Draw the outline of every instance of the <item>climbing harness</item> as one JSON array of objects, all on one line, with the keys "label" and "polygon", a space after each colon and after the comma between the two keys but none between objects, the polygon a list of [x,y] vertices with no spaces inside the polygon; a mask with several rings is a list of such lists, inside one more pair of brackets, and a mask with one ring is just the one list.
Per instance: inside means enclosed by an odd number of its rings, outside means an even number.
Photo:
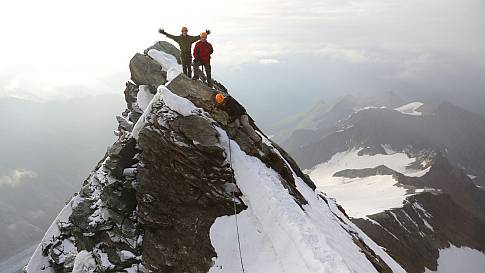
[{"label": "climbing harness", "polygon": [[[235,191],[237,185],[234,178],[234,175],[231,175],[232,182],[234,186],[232,190],[232,197],[234,209],[234,213],[236,224],[236,230],[238,245],[239,254],[241,267],[243,273],[245,273],[245,270],[242,255],[240,237],[238,222],[237,209]],[[232,157],[231,140],[228,135],[229,151],[229,162],[231,170],[233,170],[232,165]]]}]

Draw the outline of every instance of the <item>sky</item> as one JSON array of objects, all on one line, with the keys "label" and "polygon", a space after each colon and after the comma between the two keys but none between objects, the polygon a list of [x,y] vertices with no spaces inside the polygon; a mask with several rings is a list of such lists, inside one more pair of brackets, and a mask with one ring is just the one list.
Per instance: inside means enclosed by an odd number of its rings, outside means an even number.
[{"label": "sky", "polygon": [[34,100],[51,100],[106,93],[120,93],[129,77],[128,62],[135,52],[141,52],[155,41],[166,39],[156,32],[160,26],[172,34],[179,33],[181,26],[187,26],[190,34],[195,35],[208,28],[213,32],[209,38],[215,49],[212,61],[214,75],[237,93],[258,112],[263,113],[277,95],[283,95],[274,102],[291,109],[290,101],[300,100],[306,105],[332,95],[363,91],[385,91],[405,89],[424,90],[465,90],[484,91],[485,57],[485,0],[363,0],[359,1],[333,0],[268,0],[148,1],[121,1],[19,0],[1,2],[0,30],[4,37],[0,46],[0,97],[11,96]]}]

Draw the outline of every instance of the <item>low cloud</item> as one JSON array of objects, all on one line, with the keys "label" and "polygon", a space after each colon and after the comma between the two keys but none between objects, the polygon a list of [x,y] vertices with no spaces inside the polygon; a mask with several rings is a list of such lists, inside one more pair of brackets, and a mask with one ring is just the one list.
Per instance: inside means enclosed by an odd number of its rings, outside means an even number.
[{"label": "low cloud", "polygon": [[119,72],[114,74],[97,76],[93,73],[82,71],[56,71],[53,73],[26,68],[24,69],[19,68],[11,71],[0,70],[1,74],[0,79],[0,97],[13,97],[23,99],[36,101],[55,100],[65,100],[79,97],[104,94],[120,92],[123,87],[122,83],[128,76],[126,71],[123,73]]},{"label": "low cloud", "polygon": [[278,64],[279,62],[279,60],[275,59],[263,59],[259,60],[259,63],[262,64]]},{"label": "low cloud", "polygon": [[4,186],[4,185],[12,187],[14,187],[24,182],[29,179],[36,178],[37,174],[34,172],[24,169],[17,169],[10,171],[8,174],[0,176],[0,186]]},{"label": "low cloud", "polygon": [[349,63],[365,63],[370,60],[368,56],[361,50],[359,50],[342,48],[327,46],[314,51],[318,54],[335,61],[343,61]]},{"label": "low cloud", "polygon": [[295,42],[275,43],[271,41],[265,41],[258,43],[244,43],[228,42],[220,45],[221,49],[219,54],[215,57],[219,65],[230,66],[238,66],[247,63],[272,64],[279,63],[289,57],[301,54],[310,55],[323,58],[336,63],[357,64],[375,62],[376,56],[372,55],[363,48],[342,47],[337,45],[320,43],[310,44],[299,41]]}]

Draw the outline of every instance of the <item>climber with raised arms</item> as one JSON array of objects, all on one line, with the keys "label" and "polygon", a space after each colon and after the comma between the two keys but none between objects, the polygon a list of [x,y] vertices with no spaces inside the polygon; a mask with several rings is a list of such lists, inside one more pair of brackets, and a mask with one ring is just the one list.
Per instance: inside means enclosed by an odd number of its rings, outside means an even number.
[{"label": "climber with raised arms", "polygon": [[[177,36],[167,33],[164,29],[160,28],[158,32],[162,34],[178,43],[180,48],[181,60],[183,69],[183,73],[190,78],[192,77],[192,67],[191,69],[192,61],[192,53],[191,55],[192,44],[200,39],[201,39],[200,35],[194,36],[188,35],[188,28],[184,26],[181,30],[181,34]],[[210,35],[210,30],[206,30],[205,33]]]}]

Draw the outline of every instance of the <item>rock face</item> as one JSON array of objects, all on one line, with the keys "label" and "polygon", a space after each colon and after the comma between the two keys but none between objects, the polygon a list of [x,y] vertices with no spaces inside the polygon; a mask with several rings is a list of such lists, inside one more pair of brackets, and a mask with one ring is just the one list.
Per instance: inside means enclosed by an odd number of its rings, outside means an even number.
[{"label": "rock face", "polygon": [[[25,269],[26,273],[37,272],[160,272],[164,273],[179,272],[235,272],[231,267],[215,266],[215,261],[230,253],[216,252],[214,240],[227,235],[211,233],[215,224],[245,212],[244,216],[254,214],[248,223],[256,223],[255,234],[268,241],[272,251],[280,251],[279,255],[295,251],[282,247],[278,235],[299,249],[292,260],[307,264],[299,272],[327,272],[325,268],[340,268],[340,272],[404,272],[401,267],[355,226],[349,220],[333,201],[315,193],[315,185],[298,167],[294,160],[282,149],[266,137],[251,120],[254,127],[263,138],[263,143],[255,143],[243,130],[229,126],[227,113],[214,107],[213,100],[214,92],[198,81],[193,81],[181,73],[167,83],[165,66],[150,57],[150,52],[176,63],[179,54],[169,43],[159,42],[141,54],[136,54],[130,62],[133,83],[128,81],[124,90],[127,108],[118,118],[119,126],[115,134],[119,137],[83,184],[81,190],[66,206],[50,228]],[[243,192],[240,187],[244,177],[236,177],[230,154],[236,151],[242,153],[259,170],[238,170],[239,175],[243,173],[254,175],[261,184],[261,189],[282,189],[257,198],[247,188]],[[278,267],[289,262],[285,260],[269,260],[257,268]],[[264,203],[264,207],[256,209],[250,200]],[[228,92],[223,85],[216,82],[215,86],[222,92]],[[151,99],[147,106],[142,100]],[[230,234],[235,233],[231,222]],[[269,212],[270,220],[263,218]],[[293,235],[295,240],[287,239]]]},{"label": "rock face", "polygon": [[[217,256],[209,239],[209,229],[217,217],[233,213],[231,194],[224,190],[224,186],[231,178],[232,172],[226,161],[224,150],[219,146],[218,133],[208,120],[201,116],[179,116],[163,121],[167,127],[161,127],[156,119],[154,124],[147,124],[149,129],[141,131],[138,142],[142,151],[140,159],[144,166],[137,177],[138,182],[137,189],[138,210],[140,221],[145,229],[145,238],[143,248],[144,263],[155,272],[207,272],[211,265],[211,257]],[[151,108],[156,112],[171,111],[158,103]],[[240,205],[239,210],[244,206]]]},{"label": "rock face", "polygon": [[158,41],[160,42],[156,42],[155,44],[144,50],[144,54],[147,55],[148,55],[148,51],[152,49],[155,49],[159,51],[162,51],[174,56],[177,60],[177,61],[180,65],[181,64],[180,51],[171,44],[166,42]]},{"label": "rock face", "polygon": [[370,216],[371,221],[363,219],[354,219],[355,223],[360,227],[374,240],[389,251],[390,255],[395,259],[410,273],[421,273],[427,268],[433,271],[437,270],[439,254],[440,249],[448,248],[452,245],[460,247],[465,246],[485,252],[485,236],[484,232],[485,224],[472,214],[455,203],[448,194],[441,194],[425,193],[408,198],[403,208],[395,209],[378,214]]},{"label": "rock face", "polygon": [[131,78],[134,83],[138,85],[153,85],[157,86],[166,83],[166,73],[163,73],[161,65],[154,60],[147,56],[137,53],[130,61],[129,67],[131,74]]},{"label": "rock face", "polygon": [[440,249],[448,248],[452,245],[460,247],[464,246],[485,252],[485,233],[481,232],[485,227],[485,222],[483,218],[485,210],[483,207],[485,194],[476,188],[470,180],[458,170],[454,169],[446,159],[438,156],[432,168],[425,176],[416,178],[399,175],[399,183],[413,187],[423,187],[439,189],[439,191],[426,192],[408,197],[405,201],[403,207],[368,216],[372,220],[360,219],[353,219],[353,221],[381,246],[386,248],[394,259],[396,259],[409,273],[421,273],[427,268],[434,271],[437,269],[437,261]]}]

